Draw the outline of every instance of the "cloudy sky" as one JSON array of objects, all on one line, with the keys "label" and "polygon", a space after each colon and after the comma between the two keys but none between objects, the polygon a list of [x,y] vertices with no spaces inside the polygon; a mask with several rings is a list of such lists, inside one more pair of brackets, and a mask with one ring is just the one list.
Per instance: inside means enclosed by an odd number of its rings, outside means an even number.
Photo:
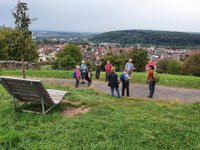
[{"label": "cloudy sky", "polygon": [[[165,30],[173,31],[200,32],[200,0],[20,0],[27,3],[29,8],[29,14],[31,18],[36,18],[37,16],[38,20],[32,23],[30,28],[36,30],[70,31],[93,32],[103,32],[116,30],[137,29]],[[19,0],[0,0],[0,25],[4,25],[14,27],[14,20],[10,10],[14,9],[16,4]]]}]

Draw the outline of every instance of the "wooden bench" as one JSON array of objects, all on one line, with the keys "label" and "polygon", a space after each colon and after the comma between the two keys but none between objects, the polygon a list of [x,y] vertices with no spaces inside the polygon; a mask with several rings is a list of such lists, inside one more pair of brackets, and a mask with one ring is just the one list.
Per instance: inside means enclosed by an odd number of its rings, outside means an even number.
[{"label": "wooden bench", "polygon": [[[3,86],[13,98],[14,105],[15,111],[16,109],[16,100],[19,100],[20,102],[24,102],[20,107],[24,106],[25,104],[32,103],[36,103],[41,104],[42,112],[44,114],[48,112],[50,110],[56,105],[60,103],[67,91],[55,90],[49,89],[45,89],[41,81],[40,80],[26,79],[10,77],[0,77],[0,81]],[[32,112],[36,112],[34,111],[30,111],[21,109],[23,110],[21,111]],[[49,108],[45,110],[45,107],[47,107]]]}]

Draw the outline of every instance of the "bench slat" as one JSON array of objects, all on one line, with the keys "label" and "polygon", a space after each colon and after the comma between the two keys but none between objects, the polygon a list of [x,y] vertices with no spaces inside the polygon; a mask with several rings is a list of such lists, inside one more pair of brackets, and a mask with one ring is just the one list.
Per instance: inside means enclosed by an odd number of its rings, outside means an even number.
[{"label": "bench slat", "polygon": [[[43,97],[45,105],[55,104],[58,104],[62,99],[67,92],[66,91],[54,90],[50,89],[46,90],[43,85],[41,81],[39,80],[26,79],[7,77],[0,77],[2,85],[6,88],[8,92],[12,95],[17,92],[16,97],[17,99],[21,101],[40,101],[41,97]],[[38,97],[34,96],[32,95],[38,95]],[[29,95],[26,95],[27,94]]]}]

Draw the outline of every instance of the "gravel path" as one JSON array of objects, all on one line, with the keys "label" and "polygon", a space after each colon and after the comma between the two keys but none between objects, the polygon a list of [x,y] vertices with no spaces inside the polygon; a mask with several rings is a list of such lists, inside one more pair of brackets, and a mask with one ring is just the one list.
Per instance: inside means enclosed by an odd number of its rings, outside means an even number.
[{"label": "gravel path", "polygon": [[[188,89],[175,87],[171,87],[156,85],[154,97],[153,99],[168,100],[175,100],[187,102],[200,102],[200,90],[194,89]],[[139,98],[147,98],[148,92],[149,94],[148,85],[137,84],[131,83],[130,86],[130,97]],[[69,79],[41,78],[37,78],[43,81],[45,83],[49,83],[59,85],[73,86],[74,87],[75,80]],[[110,90],[106,83],[102,81],[100,81],[94,80],[91,86],[92,89],[99,91],[103,93],[110,94]],[[87,88],[87,84],[80,84],[79,88]],[[121,89],[121,83],[120,85],[120,91]]]}]

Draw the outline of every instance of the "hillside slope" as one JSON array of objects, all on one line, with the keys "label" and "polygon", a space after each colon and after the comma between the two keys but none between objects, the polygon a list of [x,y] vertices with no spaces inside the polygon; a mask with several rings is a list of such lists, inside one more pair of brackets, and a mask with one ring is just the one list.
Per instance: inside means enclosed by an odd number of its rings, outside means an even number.
[{"label": "hillside slope", "polygon": [[113,31],[95,35],[91,40],[91,41],[99,43],[100,42],[120,43],[123,44],[149,44],[158,45],[177,46],[200,46],[200,33],[196,33],[178,32],[161,31],[145,30],[124,30],[120,31]]}]

